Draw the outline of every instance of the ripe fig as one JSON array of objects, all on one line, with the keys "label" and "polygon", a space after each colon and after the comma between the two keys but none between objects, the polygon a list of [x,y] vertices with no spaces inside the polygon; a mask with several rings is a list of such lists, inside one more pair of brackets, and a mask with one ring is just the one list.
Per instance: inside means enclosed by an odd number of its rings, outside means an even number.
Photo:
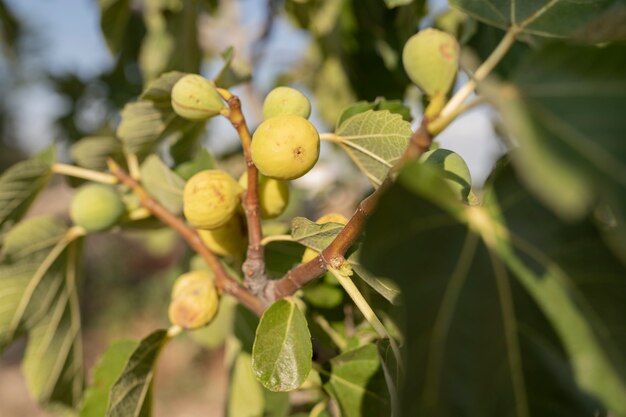
[{"label": "ripe fig", "polygon": [[192,330],[205,326],[210,323],[217,313],[219,305],[219,295],[213,279],[212,274],[208,271],[198,270],[186,273],[182,275],[175,281],[172,292],[168,313],[169,318],[172,323],[185,329]]},{"label": "ripe fig", "polygon": [[[287,206],[289,199],[289,187],[287,182],[267,177],[259,173],[258,193],[259,203],[261,210],[261,216],[265,219],[271,219],[280,216],[284,211]],[[239,180],[240,186],[247,190],[247,174],[245,171]]]},{"label": "ripe fig", "polygon": [[125,206],[119,194],[111,187],[100,184],[89,184],[80,188],[73,198],[70,208],[70,217],[75,224],[84,227],[87,231],[94,232],[105,230],[115,225],[125,211]]},{"label": "ripe fig", "polygon": [[443,170],[445,180],[460,197],[463,201],[467,201],[468,196],[471,190],[471,177],[469,169],[466,163],[461,156],[454,152],[446,149],[439,148],[425,153],[420,157],[420,161],[427,164],[431,164]]},{"label": "ripe fig", "polygon": [[218,255],[236,258],[243,254],[247,246],[247,232],[240,217],[237,213],[222,226],[212,230],[208,230],[198,229],[199,235],[208,248]]},{"label": "ripe fig", "polygon": [[204,229],[214,229],[224,225],[234,214],[240,202],[240,197],[243,190],[235,180],[226,172],[219,170],[204,170],[191,177],[185,185],[183,192],[183,212],[188,221],[197,228]]},{"label": "ripe fig", "polygon": [[193,74],[189,74],[184,76],[176,82],[171,91],[171,103],[174,110],[178,115],[186,119],[194,121],[202,121],[219,114],[221,110],[225,108],[225,104],[213,84],[206,79],[199,75]]},{"label": "ripe fig", "polygon": [[[348,223],[348,219],[344,216],[340,214],[336,213],[329,213],[324,215],[317,219],[315,223],[319,224],[332,223],[339,223],[344,225]],[[307,247],[304,252],[302,259],[302,263],[305,263],[313,259],[319,255],[319,252],[311,248]]]},{"label": "ripe fig", "polygon": [[428,95],[432,97],[438,94],[446,94],[454,82],[458,70],[459,52],[459,46],[457,40],[448,33],[435,29],[429,28],[421,31],[409,38],[404,47],[402,57],[404,67],[410,79]]},{"label": "ripe fig", "polygon": [[263,106],[263,119],[266,120],[273,117],[287,115],[294,115],[302,117],[306,119],[310,116],[311,110],[311,106],[307,97],[299,91],[293,88],[287,87],[276,87],[265,98]]},{"label": "ripe fig", "polygon": [[277,116],[266,120],[258,126],[253,136],[251,147],[251,155],[254,163],[262,174],[271,178],[283,180],[290,180],[301,177],[313,167],[319,158],[320,144],[319,134],[314,126],[303,117],[291,115]]}]

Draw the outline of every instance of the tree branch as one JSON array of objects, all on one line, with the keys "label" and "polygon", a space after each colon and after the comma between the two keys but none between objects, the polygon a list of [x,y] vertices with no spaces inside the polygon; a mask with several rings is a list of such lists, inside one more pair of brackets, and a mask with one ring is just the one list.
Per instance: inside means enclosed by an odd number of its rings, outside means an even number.
[{"label": "tree branch", "polygon": [[420,126],[412,136],[406,149],[398,164],[392,168],[381,186],[359,204],[353,216],[336,237],[317,257],[310,261],[294,267],[278,280],[269,282],[266,291],[265,299],[272,300],[292,295],[299,289],[326,271],[328,267],[339,268],[345,261],[344,255],[353,244],[360,234],[367,218],[373,210],[381,196],[393,181],[393,175],[404,163],[418,157],[429,149],[433,138],[429,133],[427,128],[428,120],[424,118]]},{"label": "tree branch", "polygon": [[242,143],[247,170],[247,188],[242,203],[246,215],[249,241],[246,259],[243,264],[242,269],[244,276],[244,283],[255,295],[263,297],[264,290],[268,283],[268,279],[265,269],[264,248],[261,242],[263,238],[261,224],[261,213],[258,196],[258,170],[252,161],[250,147],[252,139],[243,114],[241,110],[241,103],[239,98],[222,89],[218,90],[227,101],[229,106],[229,111],[226,116],[238,133]]},{"label": "tree branch", "polygon": [[140,198],[142,206],[148,210],[155,216],[180,234],[188,243],[206,262],[215,274],[215,283],[218,288],[236,298],[244,305],[259,316],[264,312],[265,305],[260,299],[249,291],[230,276],[226,271],[216,255],[211,252],[194,229],[190,227],[181,219],[173,214],[151,197],[138,181],[129,176],[119,165],[112,160],[108,160],[109,170],[119,181],[132,189]]}]

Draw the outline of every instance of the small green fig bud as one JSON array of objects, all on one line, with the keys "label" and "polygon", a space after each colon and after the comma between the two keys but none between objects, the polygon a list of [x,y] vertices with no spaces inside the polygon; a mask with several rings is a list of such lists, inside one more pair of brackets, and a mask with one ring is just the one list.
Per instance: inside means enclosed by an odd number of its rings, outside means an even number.
[{"label": "small green fig bud", "polygon": [[70,217],[75,224],[81,226],[91,232],[103,231],[115,225],[125,211],[125,206],[119,194],[112,187],[100,184],[89,184],[80,188],[73,198],[70,208]]},{"label": "small green fig bud", "polygon": [[241,194],[243,190],[235,180],[225,172],[220,170],[204,170],[191,177],[185,185],[183,192],[183,212],[188,221],[197,228],[206,229],[214,229],[224,225],[234,214],[240,202]]},{"label": "small green fig bud", "polygon": [[453,84],[458,70],[459,52],[459,46],[457,40],[448,33],[435,29],[430,28],[421,31],[409,38],[404,47],[402,57],[404,67],[410,79],[417,85],[429,96],[434,96],[438,94],[446,94]]},{"label": "small green fig bud", "polygon": [[301,177],[313,167],[319,158],[320,146],[320,140],[319,135],[315,127],[303,117],[291,115],[273,117],[262,122],[255,131],[251,145],[251,158],[261,173],[268,177],[283,180],[290,180]]},{"label": "small green fig bud", "polygon": [[[258,186],[258,195],[262,218],[267,219],[275,218],[281,215],[286,208],[289,201],[289,186],[287,182],[267,177],[259,173]],[[244,172],[239,181],[240,186],[247,190],[247,172]]]},{"label": "small green fig bud", "polygon": [[293,88],[287,87],[277,87],[270,92],[265,98],[263,106],[263,118],[266,120],[273,117],[285,115],[294,115],[302,117],[306,119],[310,116],[311,110],[311,106],[307,97],[299,91]]},{"label": "small green fig bud", "polygon": [[[344,225],[348,223],[348,219],[344,216],[340,214],[336,213],[329,213],[324,215],[317,219],[315,223],[319,224],[332,223],[339,223]],[[312,260],[319,255],[319,252],[311,248],[307,247],[303,255],[301,263],[305,263]]]},{"label": "small green fig bud", "polygon": [[219,305],[219,295],[212,276],[209,271],[199,270],[189,272],[182,275],[176,280],[173,287],[171,301],[168,311],[169,319],[173,324],[189,330],[196,329],[205,326],[210,323],[217,313]]},{"label": "small green fig bud", "polygon": [[456,153],[446,149],[439,148],[425,153],[419,159],[424,163],[431,164],[443,170],[445,180],[460,197],[463,201],[467,201],[471,188],[471,177],[469,169],[465,161]]},{"label": "small green fig bud", "polygon": [[208,230],[198,229],[198,233],[205,244],[210,250],[219,255],[237,258],[243,254],[247,246],[247,232],[240,217],[237,213],[222,226],[212,230]]},{"label": "small green fig bud", "polygon": [[172,88],[171,95],[171,103],[174,110],[178,115],[186,119],[194,121],[202,121],[219,114],[221,110],[225,108],[224,102],[213,84],[201,76],[194,74],[188,74],[179,79]]}]

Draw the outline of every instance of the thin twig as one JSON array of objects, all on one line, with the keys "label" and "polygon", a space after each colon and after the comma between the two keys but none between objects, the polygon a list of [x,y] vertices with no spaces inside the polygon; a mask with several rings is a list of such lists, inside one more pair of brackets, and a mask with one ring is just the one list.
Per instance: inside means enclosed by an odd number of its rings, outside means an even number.
[{"label": "thin twig", "polygon": [[263,302],[246,288],[233,279],[226,271],[217,257],[204,243],[197,232],[186,224],[183,220],[173,214],[151,197],[141,185],[136,180],[132,178],[116,163],[111,158],[108,162],[111,173],[118,178],[120,182],[131,188],[140,199],[142,206],[149,210],[151,213],[180,234],[188,243],[206,262],[215,274],[215,283],[218,288],[236,298],[244,305],[259,316],[263,313],[265,306]]},{"label": "thin twig", "polygon": [[52,165],[51,169],[53,173],[69,176],[106,184],[117,184],[118,182],[117,178],[109,174],[97,171],[90,170],[72,165],[58,163]]},{"label": "thin twig", "polygon": [[243,200],[243,207],[246,215],[249,241],[246,259],[243,264],[242,269],[244,276],[244,284],[256,295],[263,297],[264,291],[268,283],[268,279],[265,269],[264,248],[262,244],[261,211],[258,196],[258,171],[252,160],[250,148],[252,138],[241,110],[241,102],[237,96],[230,94],[227,90],[219,89],[220,94],[227,100],[230,110],[227,117],[239,135],[242,145],[247,168],[247,188]]}]

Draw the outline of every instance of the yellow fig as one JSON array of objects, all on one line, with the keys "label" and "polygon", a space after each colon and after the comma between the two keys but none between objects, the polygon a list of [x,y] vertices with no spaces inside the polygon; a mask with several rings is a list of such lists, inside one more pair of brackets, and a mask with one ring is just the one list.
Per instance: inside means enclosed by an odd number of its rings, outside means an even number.
[{"label": "yellow fig", "polygon": [[125,206],[121,197],[112,187],[100,184],[89,184],[80,188],[74,196],[70,206],[70,217],[75,224],[81,226],[91,232],[103,231],[115,225],[125,211]]},{"label": "yellow fig", "polygon": [[222,256],[237,257],[243,254],[247,246],[247,233],[242,220],[238,214],[236,214],[222,226],[212,230],[208,230],[198,229],[198,232],[205,245],[215,253]]},{"label": "yellow fig", "polygon": [[446,94],[452,86],[458,70],[459,52],[459,46],[457,40],[448,33],[435,29],[429,28],[421,31],[409,38],[404,47],[402,57],[404,67],[410,79],[428,95],[432,97],[438,94]]},{"label": "yellow fig", "polygon": [[[339,223],[344,225],[348,223],[348,219],[344,216],[340,214],[336,213],[329,213],[324,215],[317,219],[315,223],[319,224],[332,223]],[[307,247],[303,253],[302,262],[303,263],[309,262],[319,255],[319,252],[311,248]]]},{"label": "yellow fig", "polygon": [[293,88],[281,86],[273,89],[265,98],[263,106],[263,118],[266,120],[273,117],[285,115],[296,115],[308,119],[311,112],[311,106],[307,97],[299,91]]},{"label": "yellow fig", "polygon": [[171,300],[168,311],[168,315],[170,320],[173,324],[189,330],[196,329],[207,325],[216,315],[219,305],[219,294],[214,282],[212,274],[208,271],[202,270],[188,272],[182,275],[175,281],[172,292]]},{"label": "yellow fig", "polygon": [[[289,199],[289,187],[287,182],[267,177],[259,173],[258,193],[259,203],[261,210],[261,218],[268,219],[276,218],[282,214],[287,206]],[[240,186],[247,190],[247,172],[244,173],[239,180]]]},{"label": "yellow fig", "polygon": [[266,176],[274,179],[289,180],[301,177],[313,167],[319,158],[320,144],[319,134],[314,126],[303,117],[290,115],[272,117],[260,124],[254,133],[251,148],[251,154],[253,161],[261,173]]},{"label": "yellow fig", "polygon": [[172,88],[171,95],[171,103],[174,110],[178,115],[186,119],[194,121],[202,121],[219,114],[221,110],[225,108],[225,104],[214,85],[206,79],[199,75],[193,74],[188,74],[179,79]]},{"label": "yellow fig", "polygon": [[204,170],[191,177],[185,185],[183,192],[183,212],[188,221],[197,228],[204,229],[214,229],[224,225],[234,214],[240,202],[241,194],[243,190],[235,180],[225,172],[220,170]]}]

